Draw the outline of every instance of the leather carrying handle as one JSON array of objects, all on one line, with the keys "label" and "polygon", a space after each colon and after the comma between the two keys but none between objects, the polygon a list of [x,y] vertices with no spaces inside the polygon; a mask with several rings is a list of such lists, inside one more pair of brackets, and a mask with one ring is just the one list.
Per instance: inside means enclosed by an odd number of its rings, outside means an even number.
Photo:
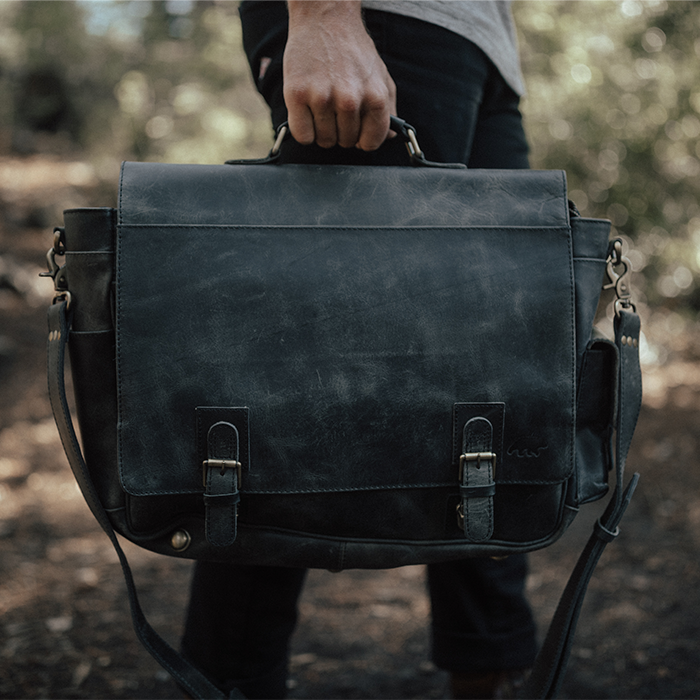
[{"label": "leather carrying handle", "polygon": [[[466,169],[466,165],[462,163],[444,163],[427,160],[418,143],[416,131],[412,126],[398,117],[391,115],[390,120],[390,129],[394,131],[401,140],[406,144],[411,165],[421,167],[456,169]],[[266,157],[258,159],[228,160],[224,164],[234,165],[257,164],[270,164],[277,163],[280,158],[282,144],[291,137],[288,122],[284,121],[277,129],[275,141],[270,151]]]},{"label": "leather carrying handle", "polygon": [[[522,698],[554,698],[561,687],[577,623],[589,581],[605,548],[619,533],[619,524],[630,501],[640,477],[635,473],[625,489],[623,482],[626,459],[641,405],[641,375],[638,348],[640,322],[637,313],[623,308],[615,320],[615,342],[620,358],[617,383],[619,397],[616,420],[615,491],[604,514],[595,525],[593,532],[578,561],[564,590],[529,679],[518,695]],[[67,458],[89,508],[109,538],[119,558],[127,587],[133,625],[139,640],[175,681],[195,698],[226,698],[224,694],[195,667],[162,639],[147,621],[140,605],[132,573],[108,516],[99,499],[81,451],[67,403],[64,376],[65,350],[70,330],[68,299],[59,297],[49,309],[48,380],[51,405]],[[239,691],[233,690],[229,698],[244,698]]]}]

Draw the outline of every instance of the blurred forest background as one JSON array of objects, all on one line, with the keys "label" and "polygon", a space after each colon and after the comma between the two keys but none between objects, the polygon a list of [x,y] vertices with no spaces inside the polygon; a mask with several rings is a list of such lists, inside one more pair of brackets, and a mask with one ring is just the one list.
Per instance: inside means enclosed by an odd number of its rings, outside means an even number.
[{"label": "blurred forest background", "polygon": [[[64,457],[47,401],[44,360],[45,316],[53,285],[37,276],[65,207],[114,205],[121,160],[215,163],[266,154],[273,140],[268,111],[254,87],[242,49],[236,2],[169,0],[0,1],[0,616],[0,697],[177,698],[182,695],[138,645],[127,618],[124,587],[116,560],[78,491]],[[643,319],[644,404],[629,464],[643,476],[623,526],[621,543],[608,549],[591,584],[562,698],[700,697],[700,353],[700,37],[700,2],[653,0],[517,0],[513,3],[528,94],[522,104],[535,167],[567,170],[570,195],[584,216],[609,218],[624,241],[634,270],[634,299]],[[419,567],[382,572],[310,573],[292,658],[291,697],[444,697],[444,680],[428,661],[427,604]],[[151,621],[176,645],[186,599],[189,562],[150,554],[131,545],[128,549]],[[527,587],[541,628],[545,629],[557,598],[597,515],[583,513],[560,543],[532,555]]]},{"label": "blurred forest background", "polygon": [[[584,215],[608,217],[629,243],[640,307],[653,309],[661,336],[674,337],[700,310],[700,138],[700,83],[698,79],[700,2],[625,0],[621,2],[528,0],[514,3],[528,93],[522,105],[532,149],[532,167],[566,169],[572,198]],[[72,176],[102,181],[108,193],[115,190],[119,162],[124,159],[219,163],[228,158],[258,156],[268,151],[271,135],[265,105],[254,90],[242,49],[236,2],[64,1],[58,2],[0,2],[0,153],[17,154],[80,152],[85,168]],[[645,362],[663,362],[668,344],[648,341],[644,348]]]},{"label": "blurred forest background", "polygon": [[[648,323],[642,357],[646,363],[663,362],[689,321],[694,321],[700,306],[700,158],[699,3],[666,0],[578,1],[527,0],[514,3],[528,93],[522,106],[531,143],[533,167],[566,169],[572,198],[584,215],[611,218],[617,232],[626,239],[635,273],[636,300]],[[228,158],[258,156],[267,152],[271,136],[266,107],[254,89],[242,49],[236,2],[144,1],[66,1],[0,2],[0,153],[20,155],[78,153],[84,169],[74,168],[73,179],[98,180],[113,197],[121,159],[219,163]],[[55,223],[63,207],[81,202],[60,201],[46,223]]]}]

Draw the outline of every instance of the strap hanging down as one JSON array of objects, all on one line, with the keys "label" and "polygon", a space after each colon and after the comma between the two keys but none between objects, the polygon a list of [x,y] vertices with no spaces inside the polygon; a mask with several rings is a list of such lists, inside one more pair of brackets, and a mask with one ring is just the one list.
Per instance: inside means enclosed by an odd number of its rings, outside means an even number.
[{"label": "strap hanging down", "polygon": [[[64,378],[65,349],[69,332],[67,313],[68,301],[64,297],[49,308],[48,368],[50,402],[68,460],[85,499],[94,516],[111,541],[119,559],[127,587],[133,625],[139,640],[150,653],[184,690],[196,698],[225,698],[228,697],[197,669],[162,639],[147,621],[140,605],[131,569],[113,528],[96,492],[82,454],[72,422],[66,397]],[[234,698],[244,698],[242,694],[234,690],[229,697]]]},{"label": "strap hanging down", "polygon": [[544,642],[528,681],[518,695],[522,698],[555,698],[560,689],[569,657],[577,623],[589,581],[607,544],[615,539],[619,532],[618,526],[631,499],[640,477],[635,473],[625,489],[623,482],[626,459],[641,406],[642,387],[638,348],[640,335],[640,319],[630,308],[619,310],[615,322],[615,340],[619,355],[618,384],[618,406],[616,424],[615,491],[604,514],[596,523],[593,533],[580,556],[561,597]]}]

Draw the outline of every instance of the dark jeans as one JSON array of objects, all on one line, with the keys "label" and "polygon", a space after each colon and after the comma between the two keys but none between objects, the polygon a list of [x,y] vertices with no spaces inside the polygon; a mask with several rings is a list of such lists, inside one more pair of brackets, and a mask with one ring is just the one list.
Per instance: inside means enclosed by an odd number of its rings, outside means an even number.
[{"label": "dark jeans", "polygon": [[[366,24],[398,88],[398,115],[416,128],[420,145],[429,160],[466,163],[471,168],[528,168],[528,150],[516,96],[481,50],[472,43],[447,30],[417,20],[381,12],[366,11]],[[225,690],[237,687],[250,698],[284,697],[289,640],[296,623],[298,598],[306,575],[304,570],[200,562],[196,565],[182,651]],[[433,659],[438,667],[452,671],[472,672],[524,668],[533,663],[536,650],[534,621],[523,593],[527,562],[522,554],[501,561],[473,559],[428,566],[428,582],[432,607]],[[282,92],[282,56],[287,34],[284,2],[243,2],[241,8],[244,44],[259,90],[269,104],[275,127],[287,119]],[[288,140],[282,151],[285,162],[342,163],[373,165],[402,165],[408,162],[404,144],[393,138],[372,154],[355,149],[307,147]],[[261,62],[268,67],[260,77]]]}]

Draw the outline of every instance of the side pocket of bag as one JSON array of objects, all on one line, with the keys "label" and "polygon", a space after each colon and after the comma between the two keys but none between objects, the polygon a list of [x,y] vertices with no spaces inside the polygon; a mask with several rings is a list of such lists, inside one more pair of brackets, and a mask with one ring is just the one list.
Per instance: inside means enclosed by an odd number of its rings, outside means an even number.
[{"label": "side pocket of bag", "polygon": [[617,348],[611,341],[604,339],[596,339],[589,342],[583,358],[579,379],[577,402],[576,441],[576,472],[577,476],[575,492],[576,507],[602,498],[608,491],[608,474],[613,464],[612,445],[616,407],[618,360]]},{"label": "side pocket of bag", "polygon": [[119,486],[116,444],[117,411],[116,396],[115,345],[112,310],[112,288],[114,273],[114,239],[116,211],[110,208],[81,208],[64,211],[66,250],[66,278],[71,294],[71,331],[68,345],[74,394],[85,460],[102,503],[107,511],[124,508],[124,495]]}]

